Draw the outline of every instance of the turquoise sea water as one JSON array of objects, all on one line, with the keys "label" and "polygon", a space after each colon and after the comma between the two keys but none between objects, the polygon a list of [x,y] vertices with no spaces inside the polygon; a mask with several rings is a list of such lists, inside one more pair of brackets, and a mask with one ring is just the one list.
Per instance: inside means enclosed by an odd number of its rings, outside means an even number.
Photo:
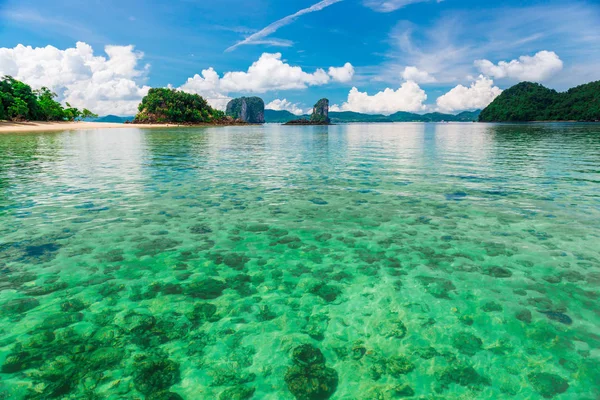
[{"label": "turquoise sea water", "polygon": [[0,135],[0,398],[133,399],[511,399],[600,399],[600,125],[553,124],[519,125],[449,124],[391,124],[318,127],[284,127],[280,126],[150,130],[124,129]]}]

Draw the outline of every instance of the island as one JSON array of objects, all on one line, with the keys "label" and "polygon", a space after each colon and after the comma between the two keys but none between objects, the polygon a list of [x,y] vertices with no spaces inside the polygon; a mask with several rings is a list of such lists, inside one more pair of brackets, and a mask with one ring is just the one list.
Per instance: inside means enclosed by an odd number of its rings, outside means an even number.
[{"label": "island", "polygon": [[15,122],[37,121],[52,122],[73,121],[82,119],[99,117],[87,109],[80,110],[66,103],[66,108],[54,99],[58,96],[47,88],[43,87],[38,90],[34,90],[27,84],[7,75],[0,79],[0,120],[7,120]]},{"label": "island", "polygon": [[211,107],[205,99],[201,96],[173,89],[165,88],[151,88],[138,107],[138,113],[133,120],[132,124],[166,124],[189,125],[244,125],[248,123],[245,121],[226,116],[224,112]]},{"label": "island", "polygon": [[529,82],[522,82],[506,90],[499,96],[486,108],[482,111],[479,117],[479,122],[524,122],[547,121],[574,121],[595,122],[600,121],[600,81],[582,85],[561,93],[545,87],[540,84]]},{"label": "island", "polygon": [[227,105],[226,110],[226,115],[236,120],[240,120],[252,124],[261,124],[265,123],[265,104],[262,98],[256,97],[241,97],[230,101]]},{"label": "island", "polygon": [[313,112],[310,117],[310,119],[305,119],[303,118],[289,121],[283,125],[332,125],[329,116],[329,99],[323,98],[316,103],[313,108]]}]

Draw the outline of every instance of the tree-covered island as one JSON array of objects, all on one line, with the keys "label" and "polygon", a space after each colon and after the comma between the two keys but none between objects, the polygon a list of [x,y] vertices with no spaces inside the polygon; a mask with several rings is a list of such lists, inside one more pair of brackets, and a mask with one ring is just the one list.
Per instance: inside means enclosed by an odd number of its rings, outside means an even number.
[{"label": "tree-covered island", "polygon": [[149,90],[148,94],[143,98],[138,108],[138,113],[133,121],[136,124],[172,124],[195,125],[246,125],[246,121],[228,116],[222,111],[211,107],[207,101],[200,95],[187,93],[182,91],[166,88],[154,88]]},{"label": "tree-covered island", "polygon": [[479,117],[479,122],[519,122],[542,121],[600,121],[600,81],[582,85],[561,93],[536,83],[522,82],[506,90],[499,96],[486,108],[482,111]]},{"label": "tree-covered island", "polygon": [[0,120],[21,121],[71,121],[82,119],[97,117],[98,116],[87,109],[80,110],[67,103],[65,108],[54,99],[58,96],[47,88],[43,87],[38,90],[34,90],[28,85],[10,76],[4,76],[0,81]]}]

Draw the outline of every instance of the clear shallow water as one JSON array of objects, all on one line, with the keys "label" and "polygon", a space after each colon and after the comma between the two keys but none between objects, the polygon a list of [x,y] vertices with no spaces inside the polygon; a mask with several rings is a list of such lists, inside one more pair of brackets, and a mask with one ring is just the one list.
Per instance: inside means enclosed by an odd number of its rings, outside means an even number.
[{"label": "clear shallow water", "polygon": [[295,399],[288,386],[301,398],[314,382],[313,398],[333,392],[332,399],[389,399],[410,397],[429,399],[596,399],[600,397],[600,125],[563,125],[396,124],[319,127],[252,127],[152,130],[127,129],[0,135],[0,398],[176,399],[172,392],[186,399]]}]

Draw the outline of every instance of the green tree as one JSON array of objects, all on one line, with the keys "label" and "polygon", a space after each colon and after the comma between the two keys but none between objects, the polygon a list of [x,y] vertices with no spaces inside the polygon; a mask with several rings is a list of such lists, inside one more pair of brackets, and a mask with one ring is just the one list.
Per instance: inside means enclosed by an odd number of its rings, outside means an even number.
[{"label": "green tree", "polygon": [[61,121],[65,119],[64,111],[63,107],[55,100],[56,94],[51,92],[48,88],[44,87],[36,92],[41,114],[39,118],[48,121]]},{"label": "green tree", "polygon": [[211,122],[223,118],[223,113],[212,108],[204,98],[198,95],[165,88],[154,88],[149,90],[148,94],[143,98],[138,108],[138,113],[135,118],[135,122],[176,123],[196,123]]},{"label": "green tree", "polygon": [[98,118],[98,115],[85,108],[84,108],[81,113],[81,119]]},{"label": "green tree", "polygon": [[11,119],[16,120],[21,120],[25,119],[29,112],[29,109],[26,102],[20,98],[15,98],[12,104],[8,109],[8,114]]}]

